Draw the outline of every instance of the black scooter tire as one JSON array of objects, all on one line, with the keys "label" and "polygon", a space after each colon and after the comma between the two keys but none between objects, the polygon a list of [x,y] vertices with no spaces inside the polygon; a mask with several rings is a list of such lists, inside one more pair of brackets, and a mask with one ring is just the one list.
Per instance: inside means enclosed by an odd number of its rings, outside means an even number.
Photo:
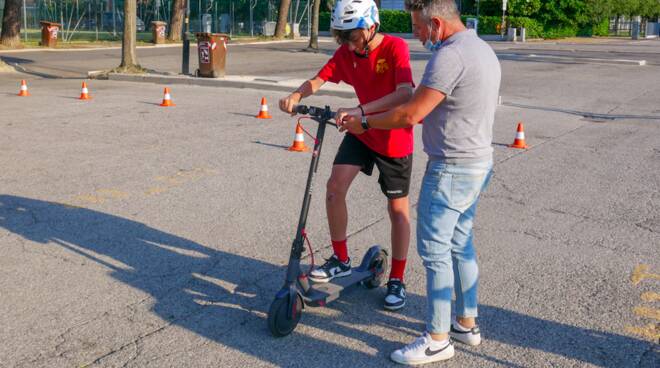
[{"label": "black scooter tire", "polygon": [[385,250],[381,250],[374,258],[369,265],[369,269],[374,271],[374,276],[364,281],[365,288],[372,289],[377,288],[383,285],[387,278],[386,272],[389,266],[389,260],[387,252]]},{"label": "black scooter tire", "polygon": [[289,295],[281,298],[276,298],[271,305],[268,314],[268,327],[273,336],[278,337],[283,337],[289,335],[296,327],[301,317],[303,301],[299,295],[296,296],[293,309],[295,310],[292,320],[287,317],[289,303],[288,301]]}]

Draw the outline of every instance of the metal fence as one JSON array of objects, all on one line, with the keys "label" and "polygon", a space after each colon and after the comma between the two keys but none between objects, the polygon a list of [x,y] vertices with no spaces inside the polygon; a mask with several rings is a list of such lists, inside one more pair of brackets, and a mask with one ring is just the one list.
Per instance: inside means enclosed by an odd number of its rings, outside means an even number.
[{"label": "metal fence", "polygon": [[[35,33],[40,27],[39,22],[43,20],[62,24],[61,34],[64,42],[74,39],[83,34],[92,39],[119,39],[123,30],[123,0],[23,0],[21,19],[21,28],[23,37],[35,37]],[[207,31],[237,35],[273,35],[279,7],[279,0],[189,0],[190,23],[189,28],[190,32]],[[157,20],[168,22],[171,15],[172,0],[137,0],[137,32],[149,32],[151,22]],[[313,4],[313,0],[293,0],[288,17],[290,25],[286,28],[304,37],[309,34],[310,22],[309,14]],[[0,9],[3,9],[5,0],[0,0]]]}]

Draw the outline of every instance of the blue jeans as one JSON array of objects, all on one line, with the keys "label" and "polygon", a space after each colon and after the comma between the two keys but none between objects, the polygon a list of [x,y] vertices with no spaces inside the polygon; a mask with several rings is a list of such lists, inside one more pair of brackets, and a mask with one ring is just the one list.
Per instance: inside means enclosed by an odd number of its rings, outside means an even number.
[{"label": "blue jeans", "polygon": [[430,160],[427,164],[418,202],[417,237],[417,245],[419,254],[427,271],[427,294],[428,306],[427,331],[434,334],[446,333],[450,330],[452,289],[455,294],[456,315],[462,317],[477,317],[477,297],[478,267],[473,241],[473,223],[480,193],[488,186],[492,172],[492,161],[464,164],[452,164],[441,161]]}]

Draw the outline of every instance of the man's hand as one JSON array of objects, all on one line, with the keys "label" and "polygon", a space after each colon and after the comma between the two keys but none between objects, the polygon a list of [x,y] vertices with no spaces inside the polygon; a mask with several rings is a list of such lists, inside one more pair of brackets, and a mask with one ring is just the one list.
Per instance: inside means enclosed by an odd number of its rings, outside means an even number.
[{"label": "man's hand", "polygon": [[300,101],[302,97],[299,92],[294,92],[286,97],[279,100],[279,108],[284,112],[288,113],[292,116],[296,115],[294,108]]},{"label": "man's hand", "polygon": [[362,110],[358,107],[354,107],[356,108],[339,108],[336,113],[335,118],[335,120],[338,124],[348,116],[350,115],[353,116],[361,117],[362,115]]},{"label": "man's hand", "polygon": [[348,131],[349,132],[356,135],[359,135],[365,132],[361,125],[361,113],[358,113],[358,116],[353,115],[349,115],[343,118],[343,120],[337,122],[340,132]]}]

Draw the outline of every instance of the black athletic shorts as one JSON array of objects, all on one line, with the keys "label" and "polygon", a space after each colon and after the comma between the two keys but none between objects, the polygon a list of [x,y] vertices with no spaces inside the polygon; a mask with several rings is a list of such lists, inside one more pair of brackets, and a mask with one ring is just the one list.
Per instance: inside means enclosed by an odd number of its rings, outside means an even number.
[{"label": "black athletic shorts", "polygon": [[388,199],[393,199],[406,197],[409,192],[413,159],[412,154],[402,158],[392,158],[381,155],[375,152],[354,136],[350,134],[346,134],[339,148],[333,164],[337,164],[360,166],[362,172],[369,176],[372,175],[374,165],[376,165],[380,173],[378,181],[382,191]]}]

